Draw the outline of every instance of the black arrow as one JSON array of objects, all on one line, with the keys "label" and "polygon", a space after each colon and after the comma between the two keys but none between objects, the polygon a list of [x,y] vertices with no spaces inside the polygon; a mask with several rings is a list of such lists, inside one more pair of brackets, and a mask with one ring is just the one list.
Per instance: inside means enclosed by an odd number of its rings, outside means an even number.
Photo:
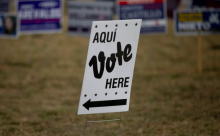
[{"label": "black arrow", "polygon": [[88,108],[101,107],[116,106],[121,106],[126,105],[127,101],[127,99],[112,100],[102,101],[92,101],[91,103],[91,99],[89,100],[85,103],[82,105],[88,110],[90,109]]}]

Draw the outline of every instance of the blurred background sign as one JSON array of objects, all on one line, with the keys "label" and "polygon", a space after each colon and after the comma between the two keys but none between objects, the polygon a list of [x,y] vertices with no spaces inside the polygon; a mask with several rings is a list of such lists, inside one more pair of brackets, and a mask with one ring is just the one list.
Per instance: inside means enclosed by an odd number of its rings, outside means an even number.
[{"label": "blurred background sign", "polygon": [[195,10],[198,9],[215,8],[220,8],[220,0],[167,0],[167,12],[168,18],[173,18],[173,11],[178,9],[182,9],[186,10],[193,9]]},{"label": "blurred background sign", "polygon": [[17,16],[15,15],[4,14],[0,14],[0,38],[17,38],[18,34],[17,27],[18,29],[17,22]]},{"label": "blurred background sign", "polygon": [[192,3],[192,7],[190,7],[194,9],[201,8],[199,9],[203,8],[201,9],[208,8],[220,8],[220,0],[193,0]]},{"label": "blurred background sign", "polygon": [[0,0],[0,13],[5,13],[9,12],[10,0]]},{"label": "blurred background sign", "polygon": [[33,33],[37,34],[44,33],[50,33],[61,32],[62,30],[62,0],[46,0],[48,1],[42,0],[33,0],[35,1],[29,0],[18,0],[17,5],[17,9],[16,7],[20,20],[20,32],[23,33]]},{"label": "blurred background sign", "polygon": [[104,2],[100,1],[96,2],[96,1],[91,2],[83,1],[68,1],[68,6],[67,4],[68,12],[68,34],[70,35],[74,35],[89,36],[91,29],[92,21],[111,20],[113,20],[113,14],[114,2]]},{"label": "blurred background sign", "polygon": [[175,34],[180,35],[197,35],[201,33],[202,34],[213,34],[220,33],[220,9],[216,10],[201,10],[201,12],[197,11],[179,11],[175,12]]},{"label": "blurred background sign", "polygon": [[167,24],[166,17],[166,1],[164,0],[130,0],[124,1],[126,0],[120,0],[122,1],[118,1],[119,7],[119,17],[121,20],[130,19],[142,19],[142,22],[141,33],[149,33],[147,34],[154,33],[165,33],[167,28],[166,29]]},{"label": "blurred background sign", "polygon": [[[117,0],[95,0],[98,1],[105,1],[106,2],[107,1],[114,2],[115,5]],[[117,6],[114,6],[112,10],[113,10],[114,14],[117,14]]]}]

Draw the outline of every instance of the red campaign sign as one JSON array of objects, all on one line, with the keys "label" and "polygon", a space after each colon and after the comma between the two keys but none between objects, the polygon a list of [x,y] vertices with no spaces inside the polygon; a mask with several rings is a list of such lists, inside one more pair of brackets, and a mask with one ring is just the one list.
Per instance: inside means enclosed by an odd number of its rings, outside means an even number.
[{"label": "red campaign sign", "polygon": [[143,4],[150,3],[148,4],[155,3],[162,3],[165,1],[163,0],[128,0],[126,1],[118,1],[119,6],[120,5],[124,5],[135,4]]}]

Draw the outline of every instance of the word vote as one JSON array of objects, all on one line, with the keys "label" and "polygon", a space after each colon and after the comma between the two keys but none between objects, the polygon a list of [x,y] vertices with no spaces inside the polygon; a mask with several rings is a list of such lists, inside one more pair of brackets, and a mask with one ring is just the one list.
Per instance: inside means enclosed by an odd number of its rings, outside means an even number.
[{"label": "word vote", "polygon": [[[124,49],[124,51],[122,51],[121,46],[121,42],[117,42],[117,53],[112,53],[110,57],[106,58],[108,59],[106,60],[105,54],[102,50],[99,54],[98,56],[98,62],[97,60],[97,57],[95,56],[92,57],[89,63],[89,66],[94,68],[93,69],[94,77],[98,79],[100,79],[102,76],[104,72],[105,66],[107,71],[109,73],[111,73],[113,71],[116,63],[116,57],[118,61],[118,65],[121,66],[123,63],[123,59],[126,62],[130,61],[132,57],[131,49],[132,49],[131,45],[129,44],[126,45]],[[100,64],[100,70],[98,70],[98,64],[97,66],[99,60]]]}]

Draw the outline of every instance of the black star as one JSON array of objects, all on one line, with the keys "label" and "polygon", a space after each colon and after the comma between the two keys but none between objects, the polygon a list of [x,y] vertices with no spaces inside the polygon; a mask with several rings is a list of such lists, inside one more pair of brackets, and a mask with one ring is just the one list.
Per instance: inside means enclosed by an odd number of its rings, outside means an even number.
[{"label": "black star", "polygon": [[117,95],[117,92],[114,94]]},{"label": "black star", "polygon": [[95,28],[99,27],[97,26],[96,24]]},{"label": "black star", "polygon": [[134,25],[137,26],[137,23]]},{"label": "black star", "polygon": [[129,24],[126,23],[125,25],[127,26]]},{"label": "black star", "polygon": [[97,96],[97,94],[94,95]]},{"label": "black star", "polygon": [[85,93],[84,97],[88,96],[86,95]]},{"label": "black star", "polygon": [[104,94],[107,95],[107,93]]},{"label": "black star", "polygon": [[108,27],[108,25],[105,26]]},{"label": "black star", "polygon": [[116,24],[115,26],[117,27],[119,25]]},{"label": "black star", "polygon": [[127,94],[127,91],[124,93]]}]

